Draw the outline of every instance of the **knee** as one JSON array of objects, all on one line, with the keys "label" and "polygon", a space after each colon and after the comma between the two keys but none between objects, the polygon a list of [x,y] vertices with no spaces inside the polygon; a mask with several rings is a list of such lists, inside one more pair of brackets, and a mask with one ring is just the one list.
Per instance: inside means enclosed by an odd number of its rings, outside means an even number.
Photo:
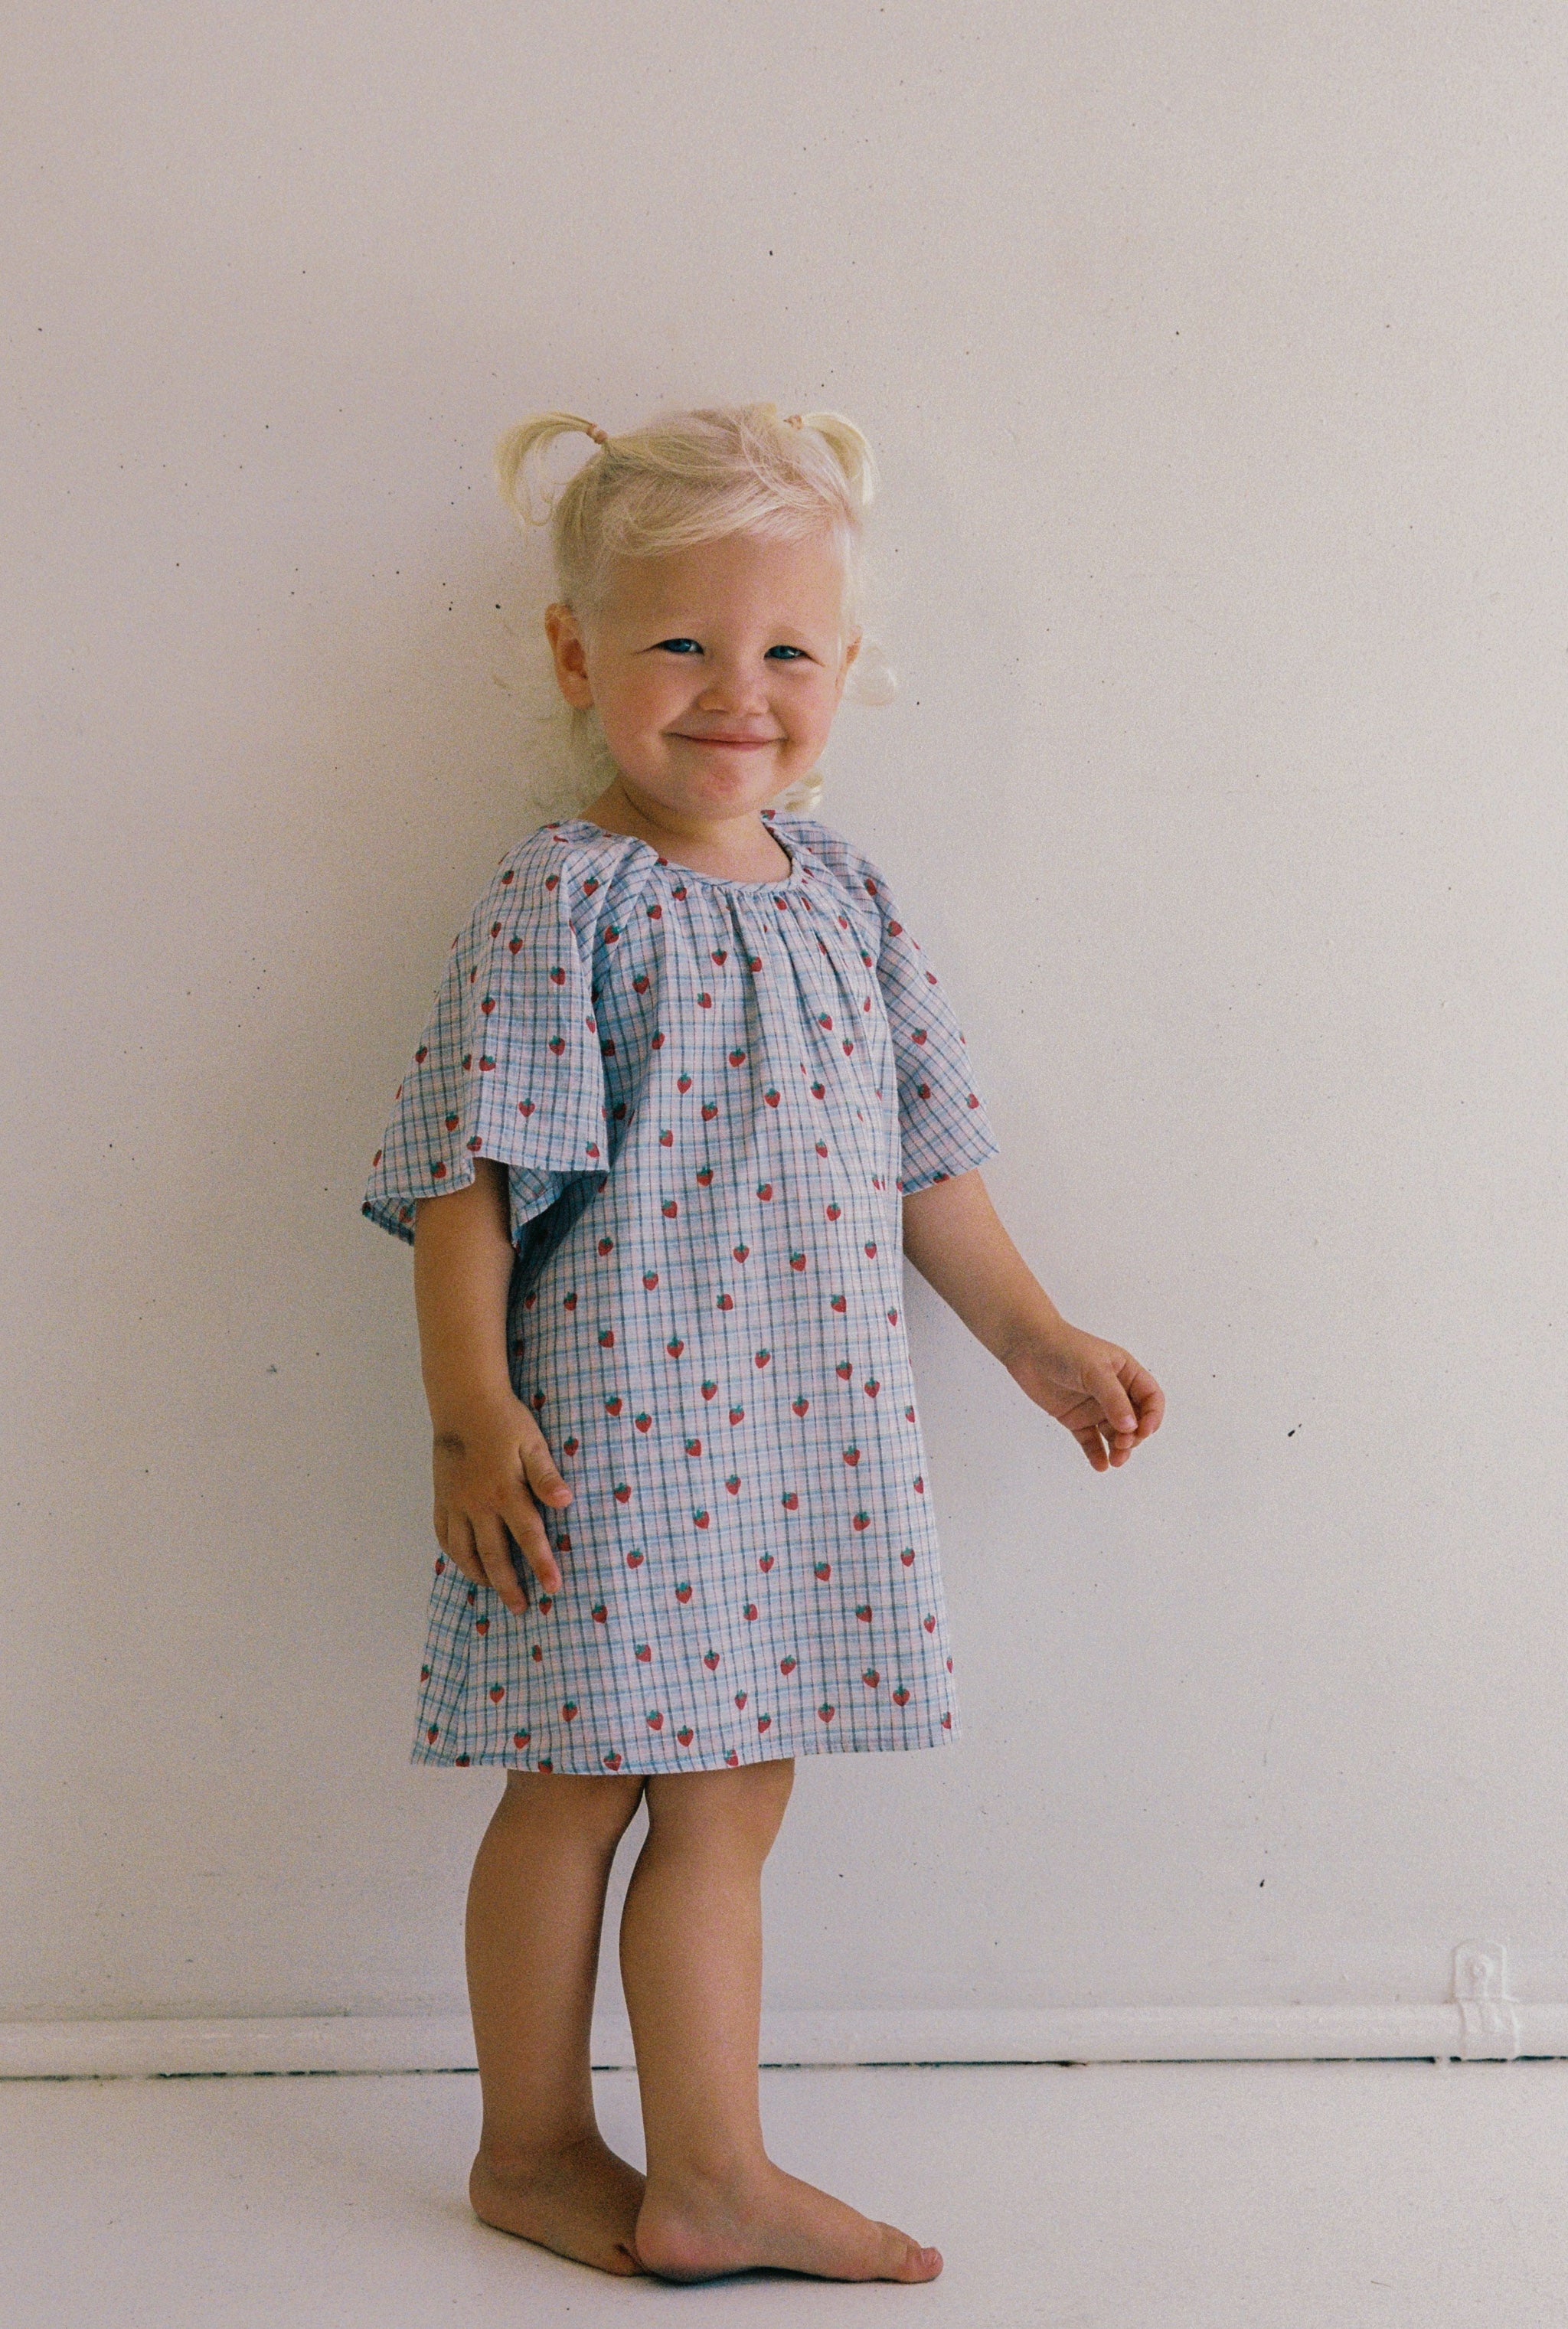
[{"label": "knee", "polygon": [[642,1775],[602,1776],[547,1773],[515,1769],[508,1771],[506,1788],[498,1808],[502,1816],[550,1825],[608,1853],[612,1853],[635,1815],[647,1781]]},{"label": "knee", "polygon": [[660,1843],[676,1847],[739,1852],[760,1862],[766,1858],[780,1827],[794,1780],[793,1759],[775,1759],[766,1762],[723,1770],[654,1776],[647,1781],[650,1836]]}]

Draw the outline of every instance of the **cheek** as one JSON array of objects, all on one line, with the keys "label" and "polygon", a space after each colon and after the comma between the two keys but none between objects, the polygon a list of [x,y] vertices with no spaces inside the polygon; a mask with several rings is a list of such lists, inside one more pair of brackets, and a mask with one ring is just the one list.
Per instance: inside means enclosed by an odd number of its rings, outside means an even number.
[{"label": "cheek", "polygon": [[620,678],[600,699],[600,718],[607,730],[629,733],[659,729],[673,713],[679,695],[679,688],[672,690],[666,674],[657,671],[642,671]]},{"label": "cheek", "polygon": [[796,689],[792,700],[780,706],[789,732],[803,740],[819,742],[831,724],[837,702],[837,692],[831,679],[825,673]]}]

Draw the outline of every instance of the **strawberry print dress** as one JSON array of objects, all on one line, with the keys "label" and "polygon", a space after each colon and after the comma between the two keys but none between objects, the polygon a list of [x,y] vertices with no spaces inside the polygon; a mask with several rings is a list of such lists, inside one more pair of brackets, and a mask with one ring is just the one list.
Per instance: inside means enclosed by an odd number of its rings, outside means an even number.
[{"label": "strawberry print dress", "polygon": [[546,824],[505,855],[459,936],[371,1171],[362,1209],[370,1221],[411,1244],[417,1201],[468,1184],[478,1155],[507,1167],[515,1261],[507,1311],[510,1375],[574,1495],[568,1507],[541,1509],[565,1583],[550,1597],[523,1570],[530,1604],[520,1616],[437,1558],[413,1748],[415,1761],[588,1774],[701,1770],[805,1753],[929,1748],[955,1737],[957,1716],[936,1531],[902,1314],[902,1199],[997,1153],[950,1005],[874,863],[824,823],[764,811],[791,869],[769,883],[707,876],[579,817]]}]

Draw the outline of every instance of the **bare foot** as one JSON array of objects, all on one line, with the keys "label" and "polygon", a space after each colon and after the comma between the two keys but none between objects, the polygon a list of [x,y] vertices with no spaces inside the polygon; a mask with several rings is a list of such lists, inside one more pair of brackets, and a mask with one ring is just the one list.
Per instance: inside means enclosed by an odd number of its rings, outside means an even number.
[{"label": "bare foot", "polygon": [[929,2281],[942,2270],[941,2255],[885,2223],[867,2218],[826,2192],[767,2163],[760,2175],[733,2189],[712,2184],[685,2186],[677,2192],[648,2190],[636,2222],[636,2252],[646,2270],[666,2279],[694,2282],[760,2266],[841,2280]]},{"label": "bare foot", "polygon": [[485,2222],[613,2274],[634,2275],[643,2270],[633,2240],[646,2182],[641,2173],[613,2153],[596,2133],[524,2168],[492,2164],[482,2151],[474,2162],[469,2183],[469,2198],[476,2212]]}]

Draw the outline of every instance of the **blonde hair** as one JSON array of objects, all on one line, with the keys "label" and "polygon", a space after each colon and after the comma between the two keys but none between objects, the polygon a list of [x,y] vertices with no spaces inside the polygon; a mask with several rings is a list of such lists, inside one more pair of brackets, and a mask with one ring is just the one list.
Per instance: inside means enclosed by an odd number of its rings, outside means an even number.
[{"label": "blonde hair", "polygon": [[[857,628],[864,589],[863,513],[875,491],[875,471],[869,444],[855,423],[833,410],[782,417],[771,402],[666,412],[633,430],[613,437],[579,416],[559,411],[541,414],[508,429],[495,446],[495,467],[503,497],[524,527],[548,525],[559,596],[585,624],[602,608],[616,560],[665,554],[741,533],[788,540],[827,532],[845,575],[841,638]],[[567,758],[584,799],[603,789],[616,774],[595,712],[590,709],[570,713]],[[597,449],[563,487],[551,492],[539,458],[554,438],[579,432],[596,439]],[[860,701],[885,702],[893,690],[881,651],[864,642],[852,674]],[[815,768],[790,787],[780,806],[810,813],[820,797],[823,778]]]}]

